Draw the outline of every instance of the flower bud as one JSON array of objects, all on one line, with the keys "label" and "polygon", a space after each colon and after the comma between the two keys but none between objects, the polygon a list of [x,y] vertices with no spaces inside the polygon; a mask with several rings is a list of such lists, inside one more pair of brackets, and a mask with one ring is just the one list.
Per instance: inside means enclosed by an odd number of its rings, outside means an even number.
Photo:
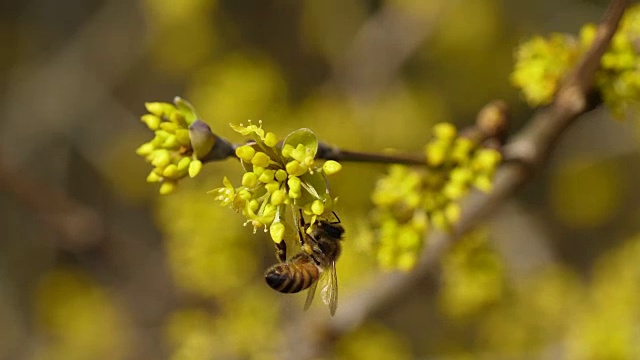
[{"label": "flower bud", "polygon": [[283,240],[285,231],[285,227],[283,223],[279,222],[273,222],[270,227],[269,231],[272,239],[275,243],[279,243]]},{"label": "flower bud", "polygon": [[311,206],[311,210],[312,214],[317,215],[322,215],[323,213],[325,208],[323,203],[319,200],[314,200]]},{"label": "flower bud", "polygon": [[146,114],[141,116],[141,121],[146,124],[149,129],[153,131],[157,130],[159,127],[161,123],[161,118],[155,115],[151,114]]},{"label": "flower bud", "polygon": [[247,172],[243,175],[242,180],[242,185],[248,188],[252,188],[256,186],[258,179],[257,175],[255,173],[251,172]]},{"label": "flower bud", "polygon": [[287,172],[285,170],[279,169],[278,169],[275,174],[275,177],[278,182],[282,182],[286,180],[288,176]]},{"label": "flower bud", "polygon": [[252,147],[248,145],[245,145],[238,147],[235,151],[236,156],[242,160],[249,163],[255,154],[255,149]]},{"label": "flower bud", "polygon": [[278,141],[278,140],[275,134],[271,132],[267,132],[264,139],[264,142],[267,146],[272,147],[276,146]]},{"label": "flower bud", "polygon": [[254,165],[266,168],[270,163],[270,158],[266,153],[262,152],[256,152],[252,159],[251,158],[251,163]]},{"label": "flower bud", "polygon": [[159,192],[161,195],[166,195],[171,193],[176,189],[177,183],[174,181],[170,181],[164,180],[166,181],[163,181],[160,187]]},{"label": "flower bud", "polygon": [[193,178],[198,175],[201,170],[203,166],[202,162],[199,160],[192,160],[189,165],[189,167],[188,172],[190,177]]},{"label": "flower bud", "polygon": [[326,175],[332,175],[337,173],[342,169],[342,165],[336,161],[332,160],[328,160],[327,162],[326,160],[322,167],[323,171]]},{"label": "flower bud", "polygon": [[177,166],[178,170],[183,171],[188,169],[191,162],[191,158],[188,157],[184,157],[178,162]]},{"label": "flower bud", "polygon": [[284,203],[287,197],[284,191],[278,189],[273,192],[270,200],[272,204],[276,206]]}]

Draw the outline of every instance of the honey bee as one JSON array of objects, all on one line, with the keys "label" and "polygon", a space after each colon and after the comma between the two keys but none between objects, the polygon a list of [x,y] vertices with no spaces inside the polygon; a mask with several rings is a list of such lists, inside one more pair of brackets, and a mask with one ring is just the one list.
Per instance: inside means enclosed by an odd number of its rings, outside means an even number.
[{"label": "honey bee", "polygon": [[301,212],[298,221],[298,234],[302,249],[300,253],[286,260],[286,246],[284,241],[277,245],[277,253],[281,263],[270,267],[265,274],[265,278],[268,285],[275,290],[284,293],[295,293],[309,288],[304,308],[308,309],[312,303],[317,285],[320,280],[324,281],[322,292],[323,302],[328,305],[331,315],[335,314],[337,307],[338,290],[337,286],[336,261],[341,251],[340,243],[344,230],[337,215],[333,212],[336,222],[325,218],[319,219],[313,224],[306,224]]}]

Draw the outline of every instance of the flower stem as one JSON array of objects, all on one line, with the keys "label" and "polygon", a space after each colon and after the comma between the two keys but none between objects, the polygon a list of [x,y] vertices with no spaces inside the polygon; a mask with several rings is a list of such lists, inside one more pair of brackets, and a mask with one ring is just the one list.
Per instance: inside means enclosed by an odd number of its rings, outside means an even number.
[{"label": "flower stem", "polygon": [[418,165],[426,165],[426,160],[423,154],[389,153],[379,153],[363,152],[344,150],[338,148],[324,143],[319,143],[318,151],[315,157],[320,159],[333,160],[347,162],[359,162],[372,163]]}]

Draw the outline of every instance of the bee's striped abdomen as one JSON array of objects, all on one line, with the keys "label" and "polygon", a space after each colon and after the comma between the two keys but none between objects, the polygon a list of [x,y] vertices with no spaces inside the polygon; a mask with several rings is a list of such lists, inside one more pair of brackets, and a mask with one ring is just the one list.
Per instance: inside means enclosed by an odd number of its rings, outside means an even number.
[{"label": "bee's striped abdomen", "polygon": [[284,293],[295,293],[309,288],[320,276],[318,268],[305,253],[294,257],[285,263],[277,264],[268,269],[265,274],[265,279],[268,285],[275,290]]}]

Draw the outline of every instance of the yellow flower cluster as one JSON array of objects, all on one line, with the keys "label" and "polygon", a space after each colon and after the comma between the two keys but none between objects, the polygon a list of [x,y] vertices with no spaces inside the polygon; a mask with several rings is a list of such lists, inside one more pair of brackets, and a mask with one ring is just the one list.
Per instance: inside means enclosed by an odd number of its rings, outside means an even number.
[{"label": "yellow flower cluster", "polygon": [[[622,20],[619,28],[612,40],[608,50],[601,59],[600,68],[596,75],[596,85],[601,94],[603,101],[612,113],[614,117],[621,118],[631,110],[640,111],[640,45],[640,6],[635,6],[628,10]],[[580,38],[581,43],[585,45],[591,44],[595,36],[596,28],[594,24],[588,24],[581,29]]]},{"label": "yellow flower cluster", "polygon": [[158,102],[145,103],[146,109],[150,112],[141,117],[141,121],[151,130],[155,133],[155,137],[150,141],[141,145],[135,152],[155,167],[146,178],[148,183],[160,183],[160,194],[168,194],[174,191],[178,180],[188,175],[193,178],[201,171],[202,165],[201,159],[207,156],[216,143],[217,138],[211,131],[207,124],[198,119],[192,106],[183,99],[176,97],[174,104]]},{"label": "yellow flower cluster", "polygon": [[576,61],[579,51],[578,44],[574,37],[564,34],[554,33],[548,39],[541,36],[537,36],[523,43],[516,49],[514,70],[509,78],[513,85],[521,90],[525,99],[531,107],[549,104],[553,99],[562,78]]},{"label": "yellow flower cluster", "polygon": [[472,187],[488,193],[492,187],[494,173],[502,158],[501,154],[498,150],[481,146],[484,140],[458,135],[456,128],[451,123],[438,123],[433,128],[433,138],[425,147],[427,169],[418,169],[397,165],[392,166],[387,176],[379,180],[372,195],[372,201],[376,207],[375,212],[375,219],[378,229],[378,258],[380,265],[385,268],[412,269],[416,263],[423,244],[424,233],[431,225],[441,230],[448,230],[459,220],[461,213],[459,200],[467,194]]},{"label": "yellow flower cluster", "polygon": [[503,263],[498,253],[493,250],[487,240],[488,238],[486,231],[475,231],[462,238],[455,245],[442,259],[442,287],[439,293],[439,304],[444,313],[454,318],[461,319],[473,316],[489,306],[497,303],[501,298],[505,290],[505,275]]},{"label": "yellow flower cluster", "polygon": [[[588,24],[581,28],[579,38],[566,34],[553,34],[548,38],[538,36],[521,44],[515,52],[515,66],[510,78],[513,85],[521,90],[526,101],[533,107],[551,103],[563,77],[592,43],[596,33],[596,25]],[[640,102],[640,49],[637,45],[640,39],[640,4],[628,9],[621,21],[620,25],[600,63],[600,68],[596,74],[594,86],[613,115],[619,118],[630,110],[638,110]]]},{"label": "yellow flower cluster", "polygon": [[300,129],[288,135],[280,147],[276,134],[262,130],[262,124],[257,125],[250,123],[246,125],[230,125],[237,132],[251,138],[250,142],[237,148],[235,152],[246,171],[242,177],[241,186],[235,188],[227,176],[223,180],[223,187],[209,191],[224,206],[229,206],[241,213],[247,218],[247,223],[251,223],[255,230],[260,227],[269,228],[270,234],[274,242],[279,243],[283,240],[285,231],[284,216],[287,205],[293,205],[301,209],[315,221],[315,217],[331,212],[334,200],[329,193],[325,176],[334,174],[341,170],[341,165],[335,161],[325,161],[322,166],[317,166],[314,159],[319,145],[315,135],[310,129]]}]

